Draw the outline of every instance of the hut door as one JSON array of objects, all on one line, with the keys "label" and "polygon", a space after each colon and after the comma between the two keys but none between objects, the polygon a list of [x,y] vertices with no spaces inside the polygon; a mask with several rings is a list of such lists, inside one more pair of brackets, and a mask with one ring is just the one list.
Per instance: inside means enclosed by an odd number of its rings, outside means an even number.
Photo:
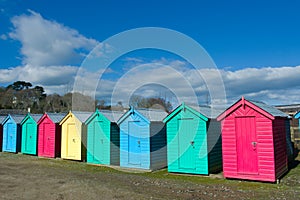
[{"label": "hut door", "polygon": [[34,125],[31,123],[27,123],[26,126],[26,133],[25,150],[27,153],[32,152],[33,152],[34,147],[35,149],[34,144],[34,137],[33,139]]},{"label": "hut door", "polygon": [[137,121],[132,121],[128,123],[129,132],[128,133],[128,158],[129,164],[136,165],[141,165],[141,139],[139,136],[140,132],[139,131],[139,122]]},{"label": "hut door", "polygon": [[8,150],[12,150],[13,148],[13,143],[14,139],[13,135],[14,129],[14,124],[10,123],[8,123],[6,129],[6,149]]},{"label": "hut door", "polygon": [[50,138],[51,140],[50,135],[49,133],[51,129],[52,131],[50,123],[44,123],[43,126],[43,152],[45,155],[49,155],[50,153]]},{"label": "hut door", "polygon": [[236,117],[235,121],[236,127],[237,141],[236,139],[237,151],[237,163],[238,173],[247,174],[258,174],[258,162],[257,149],[256,130],[255,125],[256,127],[255,117]]},{"label": "hut door", "polygon": [[194,169],[196,168],[195,161],[195,157],[194,142],[195,132],[191,130],[193,130],[193,120],[192,118],[189,118],[185,119],[180,119],[178,125],[179,130],[178,135],[178,144],[179,152],[178,150],[179,156],[179,168],[184,169]]},{"label": "hut door", "polygon": [[92,140],[93,146],[92,153],[94,161],[95,162],[100,162],[102,163],[104,158],[105,152],[104,148],[105,144],[104,145],[105,140],[105,136],[103,131],[102,129],[103,125],[103,121],[95,121],[94,124],[94,131]]},{"label": "hut door", "polygon": [[77,135],[76,127],[75,123],[69,123],[71,124],[67,124],[67,157],[71,157],[73,158],[77,156],[78,154],[78,143],[80,142]]}]

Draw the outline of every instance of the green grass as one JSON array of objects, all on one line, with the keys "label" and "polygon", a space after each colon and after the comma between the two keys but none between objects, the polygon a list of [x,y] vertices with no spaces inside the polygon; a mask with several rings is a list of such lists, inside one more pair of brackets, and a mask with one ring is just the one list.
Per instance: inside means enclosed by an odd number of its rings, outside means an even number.
[{"label": "green grass", "polygon": [[[259,182],[252,181],[230,180],[222,178],[215,178],[207,176],[197,175],[183,175],[168,173],[166,168],[158,171],[152,172],[137,173],[121,171],[110,167],[102,166],[98,166],[92,165],[82,162],[59,159],[55,159],[41,158],[34,156],[18,154],[4,153],[0,153],[0,159],[5,159],[10,162],[23,162],[27,163],[30,162],[47,167],[62,168],[68,170],[79,172],[98,173],[106,173],[129,174],[133,176],[139,176],[147,178],[159,179],[174,180],[172,181],[190,182],[198,184],[209,185],[221,184],[228,187],[232,188],[236,188],[237,190],[252,191],[261,190],[259,191],[282,190],[289,190],[295,188],[299,189],[299,186],[294,186],[286,185],[284,181],[280,184]],[[284,180],[290,178],[296,180],[300,180],[300,164],[298,166],[292,169],[284,176]]]}]

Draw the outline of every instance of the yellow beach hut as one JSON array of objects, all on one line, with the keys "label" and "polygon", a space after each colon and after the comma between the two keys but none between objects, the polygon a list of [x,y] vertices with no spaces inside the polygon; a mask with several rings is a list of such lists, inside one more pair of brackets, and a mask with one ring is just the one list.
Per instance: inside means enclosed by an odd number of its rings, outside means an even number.
[{"label": "yellow beach hut", "polygon": [[61,158],[66,159],[84,161],[86,160],[86,127],[84,123],[90,116],[93,113],[89,112],[78,112],[76,111],[72,112],[70,111],[61,121],[60,123],[61,127]]}]

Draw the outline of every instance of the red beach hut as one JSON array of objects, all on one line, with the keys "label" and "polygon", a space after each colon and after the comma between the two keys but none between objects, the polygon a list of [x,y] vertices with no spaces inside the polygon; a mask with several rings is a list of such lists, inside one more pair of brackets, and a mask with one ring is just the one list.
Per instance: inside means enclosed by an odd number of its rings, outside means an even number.
[{"label": "red beach hut", "polygon": [[278,181],[281,176],[288,171],[287,155],[285,126],[285,122],[288,117],[286,114],[269,105],[260,102],[247,100],[242,97],[242,98],[217,117],[217,121],[221,121],[222,131],[222,146],[223,166],[224,178],[230,178],[243,179],[273,182]]},{"label": "red beach hut", "polygon": [[52,158],[61,156],[60,155],[61,147],[61,127],[59,123],[63,118],[66,114],[46,113],[39,119],[38,124],[38,156],[44,157],[48,157]]}]

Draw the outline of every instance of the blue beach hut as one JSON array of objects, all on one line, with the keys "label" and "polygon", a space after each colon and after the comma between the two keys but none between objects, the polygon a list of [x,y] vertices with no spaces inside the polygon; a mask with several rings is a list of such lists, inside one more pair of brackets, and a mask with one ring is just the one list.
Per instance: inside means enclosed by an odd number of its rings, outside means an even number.
[{"label": "blue beach hut", "polygon": [[6,118],[4,119],[2,123],[3,127],[3,135],[2,150],[5,152],[10,152],[15,153],[20,152],[21,148],[21,122],[24,118],[24,116],[22,115],[12,115],[8,114]]},{"label": "blue beach hut", "polygon": [[165,111],[153,109],[136,109],[132,107],[116,122],[120,128],[120,167],[135,168],[149,170],[153,170],[162,168],[166,167],[167,163],[166,146],[166,137],[165,126],[162,120],[168,115]]}]

